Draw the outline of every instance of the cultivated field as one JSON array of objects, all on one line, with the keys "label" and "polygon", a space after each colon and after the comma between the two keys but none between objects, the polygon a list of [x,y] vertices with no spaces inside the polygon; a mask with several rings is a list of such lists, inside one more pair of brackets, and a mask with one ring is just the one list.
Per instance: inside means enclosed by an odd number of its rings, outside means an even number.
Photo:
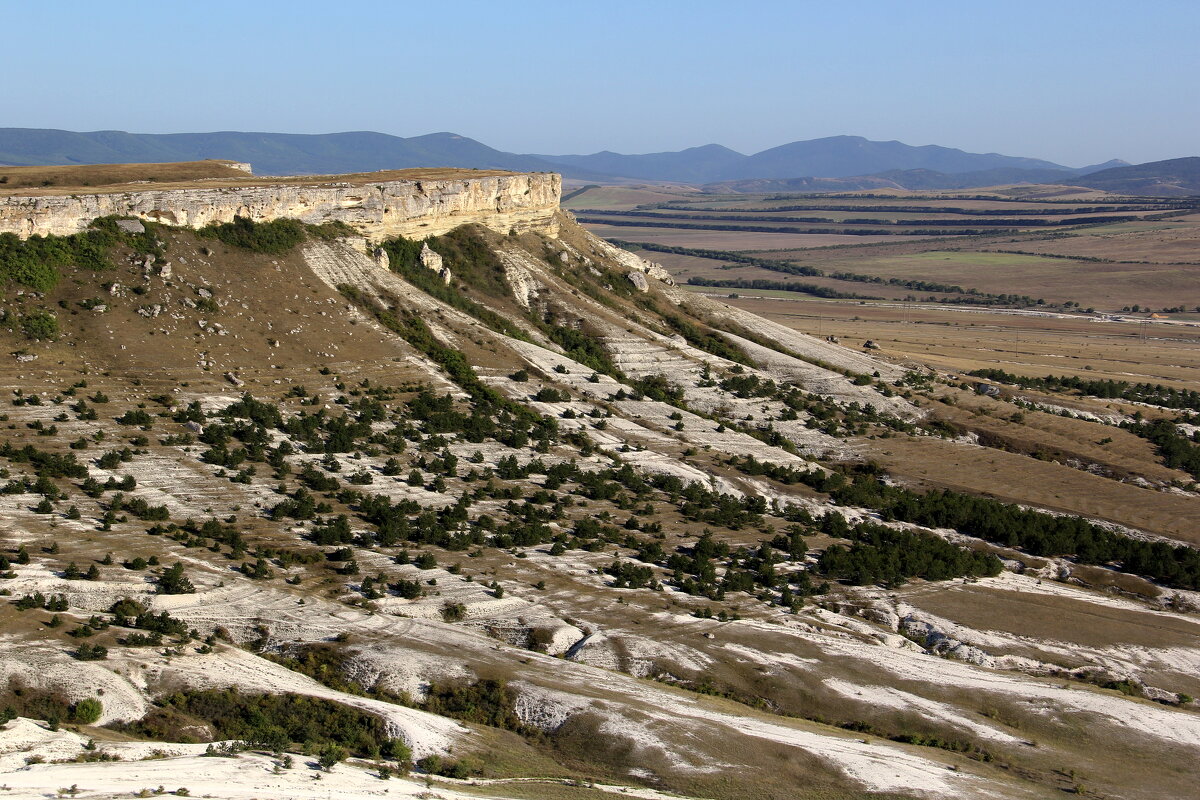
[{"label": "cultivated field", "polygon": [[[956,287],[988,295],[1019,295],[1051,305],[1068,303],[1104,312],[1136,306],[1157,311],[1200,306],[1196,278],[1200,271],[1200,217],[1193,201],[1048,192],[1047,187],[961,193],[806,195],[702,195],[663,187],[640,189],[586,189],[571,198],[569,206],[592,231],[607,238],[650,244],[655,259],[681,271],[680,279],[795,280],[797,268],[858,277],[826,285],[841,292],[895,299],[948,299],[937,286]],[[731,271],[718,254],[706,253],[704,261],[679,262],[680,253],[662,254],[663,246],[751,255],[767,263],[743,264]],[[907,286],[870,287],[869,279],[910,282]]]},{"label": "cultivated field", "polygon": [[737,306],[819,337],[831,335],[859,346],[868,339],[878,343],[881,352],[901,362],[930,365],[944,371],[963,372],[983,368],[999,368],[1011,373],[1032,376],[1055,374],[1119,380],[1165,382],[1184,388],[1194,387],[1200,364],[1200,327],[1187,324],[1105,322],[1086,315],[1059,315],[1007,312],[998,309],[814,299],[791,292],[788,298],[760,297],[758,292],[739,290],[740,298],[728,299],[723,289],[720,296]]}]

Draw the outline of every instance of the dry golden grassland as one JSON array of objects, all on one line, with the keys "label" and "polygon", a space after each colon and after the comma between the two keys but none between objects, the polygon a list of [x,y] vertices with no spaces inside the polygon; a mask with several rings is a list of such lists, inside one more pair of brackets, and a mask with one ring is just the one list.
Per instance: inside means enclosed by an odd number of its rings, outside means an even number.
[{"label": "dry golden grassland", "polygon": [[991,367],[1026,376],[1065,375],[1116,380],[1162,382],[1180,387],[1193,387],[1200,368],[1200,327],[1155,322],[1137,323],[1100,322],[1080,315],[1064,318],[974,308],[956,309],[924,305],[828,300],[809,298],[769,299],[752,296],[756,293],[742,289],[740,298],[726,301],[809,334],[823,336],[833,335],[855,347],[870,339],[878,344],[882,353],[894,360],[958,372]]},{"label": "dry golden grassland", "polygon": [[222,160],[205,160],[190,162],[131,164],[110,164],[63,166],[0,166],[0,190],[36,187],[96,187],[137,182],[170,182],[247,177],[247,173],[232,166],[233,162]]},{"label": "dry golden grassland", "polygon": [[362,185],[384,181],[413,180],[438,180],[471,177],[512,175],[510,171],[445,168],[420,168],[327,176],[292,176],[276,177],[252,176],[221,161],[202,161],[156,164],[100,165],[37,167],[0,167],[0,178],[8,176],[10,181],[0,185],[0,195],[52,195],[69,194],[87,186],[89,193],[104,193],[130,191],[130,184],[150,184],[149,188],[191,189],[281,185],[298,186],[316,186],[332,182]]}]

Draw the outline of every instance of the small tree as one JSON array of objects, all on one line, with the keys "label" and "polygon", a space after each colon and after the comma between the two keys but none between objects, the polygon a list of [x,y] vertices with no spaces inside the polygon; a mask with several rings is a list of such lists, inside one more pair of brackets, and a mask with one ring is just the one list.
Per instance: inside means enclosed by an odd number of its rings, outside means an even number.
[{"label": "small tree", "polygon": [[158,579],[157,584],[159,593],[169,595],[194,593],[195,589],[193,585],[184,574],[181,562],[176,562],[174,565],[164,570]]},{"label": "small tree", "polygon": [[318,762],[322,769],[328,772],[338,763],[346,759],[348,754],[344,747],[331,743],[323,746],[319,752],[318,757]]},{"label": "small tree", "polygon": [[101,702],[94,698],[86,698],[76,703],[71,709],[71,718],[76,722],[83,724],[92,724],[99,720],[103,710]]},{"label": "small tree", "polygon": [[79,646],[74,655],[78,660],[85,661],[106,659],[108,655],[108,649],[101,645],[95,645],[85,642]]},{"label": "small tree", "polygon": [[20,327],[25,336],[30,339],[41,340],[53,340],[59,332],[58,321],[56,316],[44,310],[38,309],[21,317]]}]

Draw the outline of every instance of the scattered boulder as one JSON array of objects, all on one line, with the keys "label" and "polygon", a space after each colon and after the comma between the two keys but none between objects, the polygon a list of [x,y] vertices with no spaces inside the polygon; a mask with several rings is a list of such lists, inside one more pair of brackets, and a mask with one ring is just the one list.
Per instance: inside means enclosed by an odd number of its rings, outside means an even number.
[{"label": "scattered boulder", "polygon": [[390,256],[382,247],[373,249],[372,254],[376,266],[384,270],[390,270]]},{"label": "scattered boulder", "polygon": [[429,247],[428,243],[424,243],[420,252],[419,257],[420,263],[425,267],[435,272],[440,272],[444,267],[443,258],[437,253]]},{"label": "scattered boulder", "polygon": [[428,243],[424,243],[419,255],[419,261],[425,267],[436,273],[443,283],[448,284],[451,282],[453,276],[449,268],[445,266],[443,258],[437,253],[429,247]]},{"label": "scattered boulder", "polygon": [[628,279],[638,291],[645,293],[649,291],[649,285],[645,274],[637,271],[632,271],[626,274]]},{"label": "scattered boulder", "polygon": [[232,372],[226,372],[223,376],[227,381],[236,387],[240,387],[244,386],[245,382]]},{"label": "scattered boulder", "polygon": [[124,219],[116,221],[116,226],[123,232],[131,234],[143,234],[146,230],[144,225],[141,221],[133,219],[127,220]]}]

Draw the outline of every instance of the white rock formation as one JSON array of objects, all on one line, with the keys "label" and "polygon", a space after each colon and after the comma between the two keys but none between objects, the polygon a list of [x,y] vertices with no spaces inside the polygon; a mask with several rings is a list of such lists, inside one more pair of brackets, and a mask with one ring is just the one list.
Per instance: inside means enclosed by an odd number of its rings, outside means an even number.
[{"label": "white rock formation", "polygon": [[316,224],[341,221],[374,241],[399,235],[419,239],[442,234],[466,223],[477,223],[502,233],[534,231],[555,235],[558,229],[557,211],[561,188],[561,177],[552,173],[485,175],[474,176],[463,170],[463,177],[431,180],[385,180],[365,185],[340,181],[308,185],[248,180],[245,186],[138,190],[95,188],[88,194],[69,194],[31,190],[28,194],[0,196],[0,231],[26,237],[35,234],[69,235],[84,230],[93,219],[109,215],[128,216],[165,224],[197,228],[216,222],[229,222],[239,215],[259,222],[289,217]]}]

